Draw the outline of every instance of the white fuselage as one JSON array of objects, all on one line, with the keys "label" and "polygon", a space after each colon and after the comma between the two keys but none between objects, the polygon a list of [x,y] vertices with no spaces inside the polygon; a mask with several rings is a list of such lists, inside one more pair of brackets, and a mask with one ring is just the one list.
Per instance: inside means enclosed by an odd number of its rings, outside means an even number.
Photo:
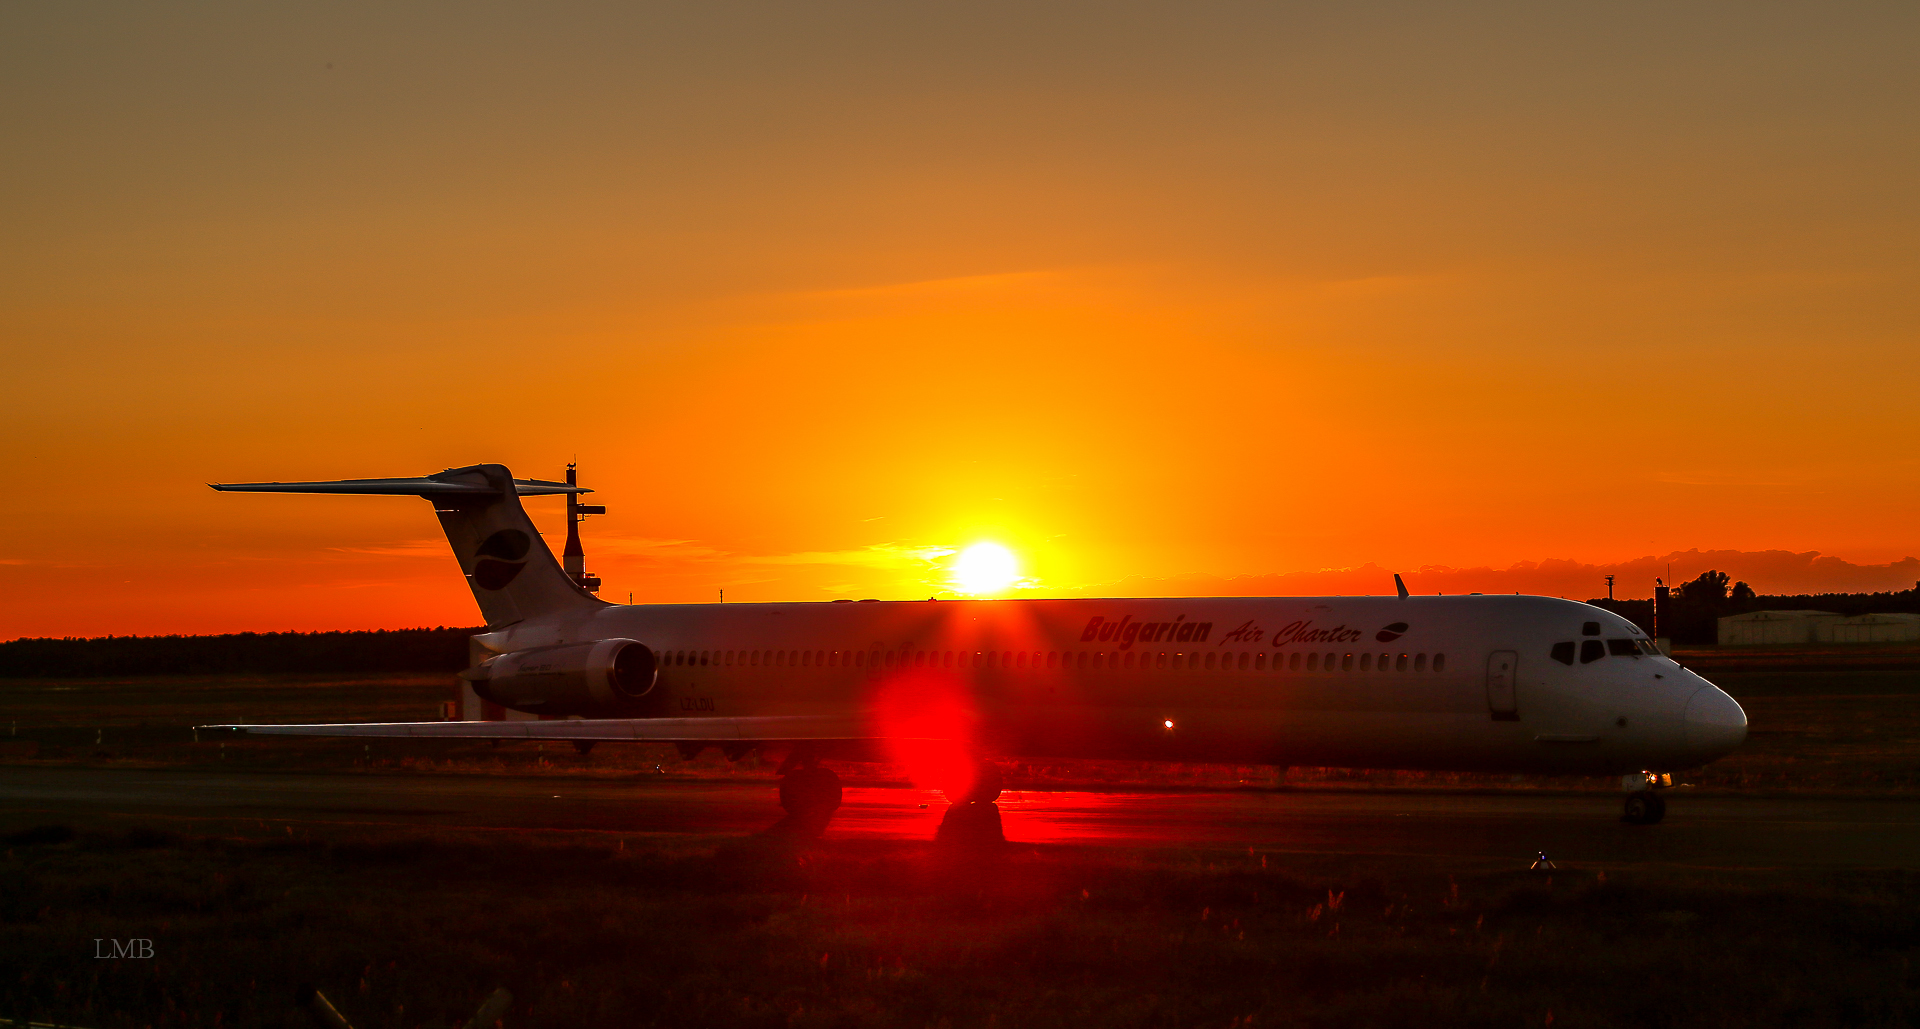
[{"label": "white fuselage", "polygon": [[[1653,651],[1644,634],[1625,619],[1590,605],[1544,597],[1458,596],[957,601],[618,606],[518,623],[475,639],[493,653],[616,638],[638,640],[660,656],[659,679],[643,705],[651,717],[858,714],[877,723],[934,717],[964,720],[983,751],[1007,755],[1160,758],[1325,766],[1606,774],[1694,767],[1729,753],[1745,738],[1745,717],[1735,702],[1703,679]],[[876,731],[900,735],[901,724],[876,724]]]}]

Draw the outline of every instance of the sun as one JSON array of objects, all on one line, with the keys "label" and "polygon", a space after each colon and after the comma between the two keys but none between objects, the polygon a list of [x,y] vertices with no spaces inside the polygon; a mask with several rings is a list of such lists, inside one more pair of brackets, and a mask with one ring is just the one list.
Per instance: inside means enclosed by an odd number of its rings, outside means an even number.
[{"label": "sun", "polygon": [[954,577],[962,592],[973,594],[988,594],[1004,590],[1019,578],[1019,567],[1017,558],[1009,549],[997,543],[981,542],[968,547],[960,553],[953,566]]}]

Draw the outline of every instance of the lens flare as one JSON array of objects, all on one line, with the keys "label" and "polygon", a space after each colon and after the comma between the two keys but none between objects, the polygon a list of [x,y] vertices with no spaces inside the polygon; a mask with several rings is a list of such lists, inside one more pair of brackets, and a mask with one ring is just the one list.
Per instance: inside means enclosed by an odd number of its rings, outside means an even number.
[{"label": "lens flare", "polygon": [[972,545],[961,552],[953,566],[954,579],[962,591],[971,594],[987,594],[1002,591],[1014,583],[1019,577],[1018,560],[1010,550],[996,543],[983,542]]}]

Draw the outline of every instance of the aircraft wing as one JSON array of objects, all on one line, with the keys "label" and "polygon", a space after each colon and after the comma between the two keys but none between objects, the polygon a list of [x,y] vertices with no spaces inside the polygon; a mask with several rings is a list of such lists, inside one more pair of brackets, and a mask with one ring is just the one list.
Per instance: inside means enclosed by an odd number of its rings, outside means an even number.
[{"label": "aircraft wing", "polygon": [[666,742],[778,742],[862,740],[879,738],[858,717],[800,715],[786,716],[617,719],[518,720],[308,724],[244,724],[199,726],[205,730],[229,730],[256,734],[343,737],[378,737]]}]

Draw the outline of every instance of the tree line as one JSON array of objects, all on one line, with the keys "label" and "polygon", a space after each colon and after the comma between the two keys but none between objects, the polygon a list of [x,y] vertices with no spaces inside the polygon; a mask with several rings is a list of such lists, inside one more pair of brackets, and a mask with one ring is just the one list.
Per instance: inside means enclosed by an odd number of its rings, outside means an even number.
[{"label": "tree line", "polygon": [[[1681,644],[1711,644],[1717,641],[1717,619],[1726,616],[1764,610],[1821,610],[1848,616],[1878,613],[1920,613],[1920,583],[1908,590],[1873,593],[1837,593],[1785,595],[1761,595],[1744,581],[1732,581],[1727,573],[1709,569],[1691,581],[1673,587],[1666,610],[1660,615],[1659,634]],[[1654,600],[1593,600],[1587,602],[1624,616],[1651,635],[1655,629]]]},{"label": "tree line", "polygon": [[484,630],[479,627],[438,627],[395,630],[245,633],[201,636],[112,636],[93,638],[23,638],[0,643],[0,678],[83,678],[162,674],[387,673],[411,672],[455,674],[468,665],[468,637]]}]

